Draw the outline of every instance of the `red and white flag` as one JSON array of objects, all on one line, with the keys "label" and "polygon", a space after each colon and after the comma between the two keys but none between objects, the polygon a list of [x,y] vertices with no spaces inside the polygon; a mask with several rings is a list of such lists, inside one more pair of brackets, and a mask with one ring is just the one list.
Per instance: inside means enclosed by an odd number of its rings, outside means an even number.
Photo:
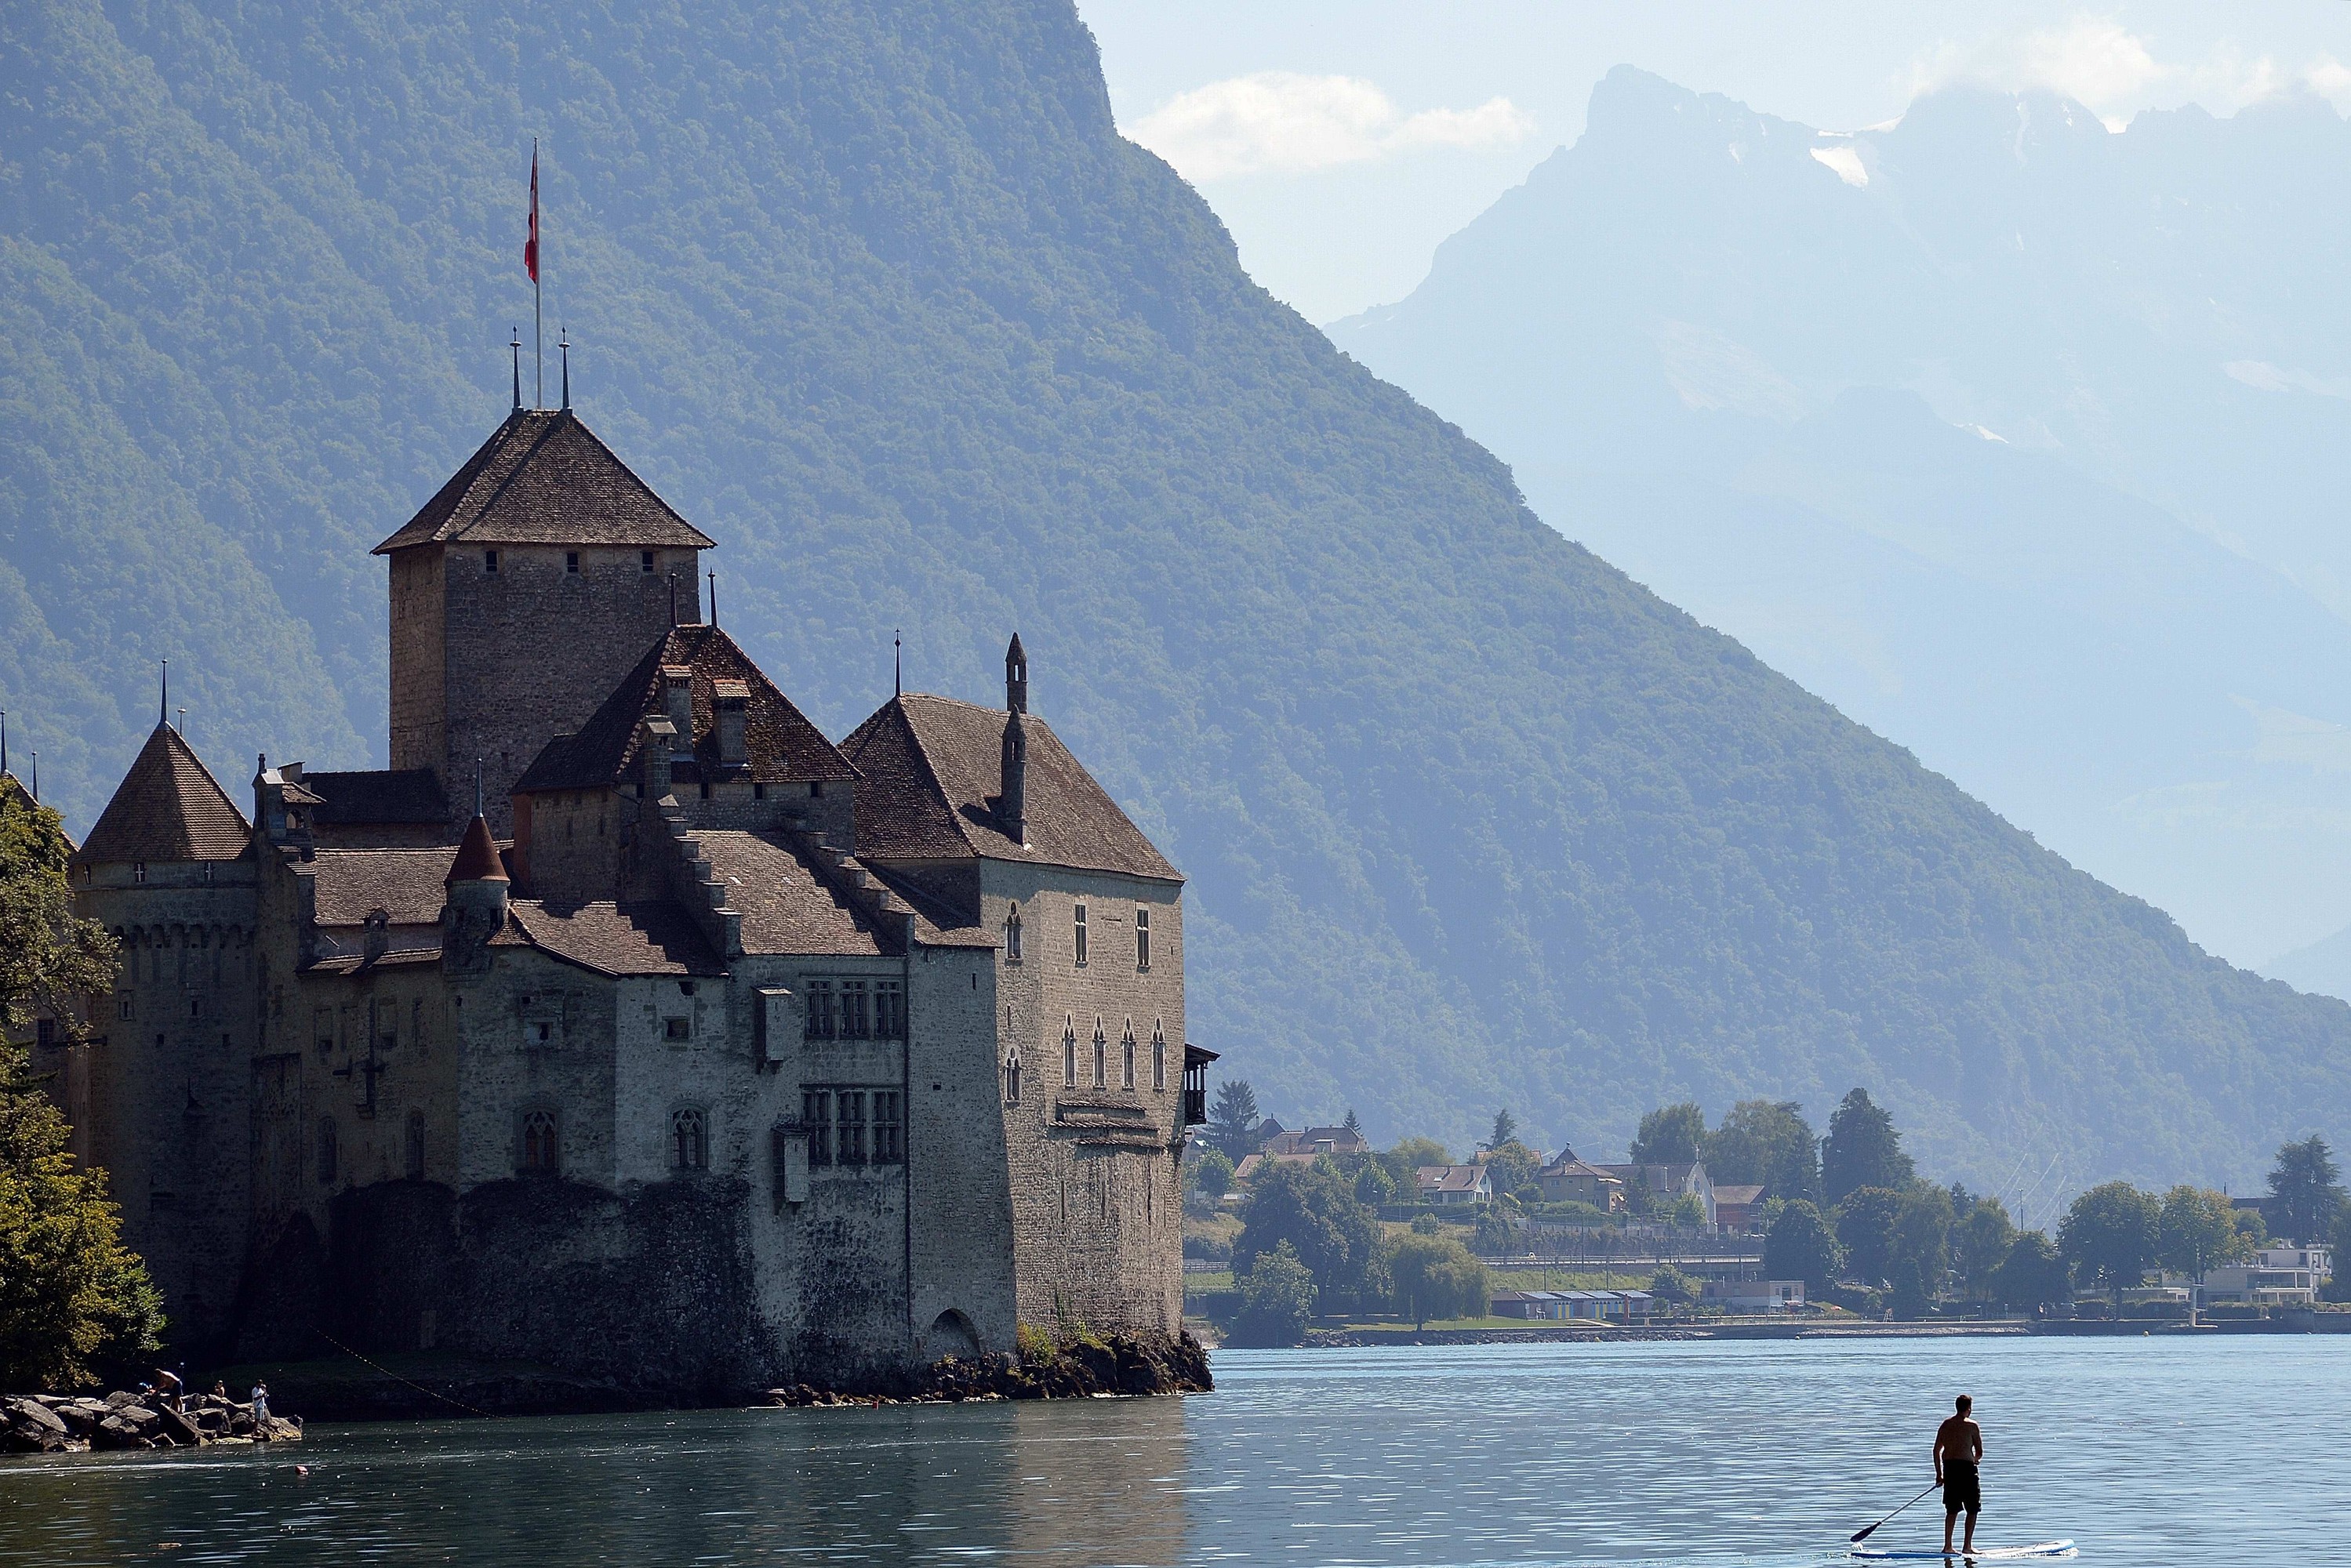
[{"label": "red and white flag", "polygon": [[530,201],[528,236],[523,255],[528,275],[535,284],[538,281],[539,232],[538,164],[537,146],[534,140],[530,181]]}]

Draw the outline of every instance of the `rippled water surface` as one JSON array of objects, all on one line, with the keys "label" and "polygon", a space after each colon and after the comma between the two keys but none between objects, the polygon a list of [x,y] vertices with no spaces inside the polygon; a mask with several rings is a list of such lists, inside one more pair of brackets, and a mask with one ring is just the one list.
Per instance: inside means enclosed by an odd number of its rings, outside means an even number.
[{"label": "rippled water surface", "polygon": [[[2304,1564],[2351,1558],[2351,1452],[2340,1437],[2351,1380],[2351,1337],[2108,1340],[1796,1342],[1219,1353],[1217,1393],[1191,1398],[314,1427],[300,1449],[0,1459],[0,1562],[66,1565],[134,1562],[507,1564],[841,1563],[1560,1564],[1748,1563],[1780,1568],[1842,1561],[1844,1537],[1930,1480],[1927,1445],[1952,1392],[1972,1391],[1987,1434],[1985,1543],[2074,1537],[2085,1563]],[[1877,1538],[1897,1548],[1939,1543],[1932,1498]]]}]

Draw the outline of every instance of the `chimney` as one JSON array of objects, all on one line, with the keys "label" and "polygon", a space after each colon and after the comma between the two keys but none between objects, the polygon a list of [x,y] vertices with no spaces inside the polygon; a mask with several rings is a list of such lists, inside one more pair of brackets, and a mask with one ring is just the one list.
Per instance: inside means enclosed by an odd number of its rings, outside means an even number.
[{"label": "chimney", "polygon": [[748,764],[747,730],[748,683],[739,680],[718,680],[714,682],[714,702],[719,765],[726,768],[739,768]]},{"label": "chimney", "polygon": [[641,774],[640,786],[644,799],[658,801],[672,793],[672,757],[677,736],[675,727],[665,717],[648,717],[642,720],[638,759]]},{"label": "chimney", "polygon": [[1027,744],[1024,713],[1017,707],[1008,713],[1002,738],[998,815],[1001,831],[1014,841],[1025,844],[1025,776]]},{"label": "chimney", "polygon": [[661,671],[667,719],[674,730],[673,751],[680,757],[691,756],[694,748],[694,727],[692,689],[693,670],[687,665],[663,665]]}]

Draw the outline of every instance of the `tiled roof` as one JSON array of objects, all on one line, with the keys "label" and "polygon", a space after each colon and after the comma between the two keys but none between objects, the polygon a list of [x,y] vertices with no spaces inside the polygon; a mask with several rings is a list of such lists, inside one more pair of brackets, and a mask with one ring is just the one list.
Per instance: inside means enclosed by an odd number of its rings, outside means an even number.
[{"label": "tiled roof", "polygon": [[510,881],[495,841],[483,816],[477,813],[472,820],[455,854],[449,862],[444,879],[444,884],[461,882],[498,882]]},{"label": "tiled roof", "polygon": [[[666,714],[663,666],[691,667],[695,735],[694,766],[679,769],[678,778],[692,781],[698,773],[772,784],[857,779],[857,770],[766,676],[731,638],[714,625],[672,627],[646,653],[576,735],[559,737],[544,747],[514,787],[516,792],[610,787],[634,767],[641,718]],[[719,680],[741,681],[749,693],[746,709],[747,769],[722,771],[718,767],[713,686]]]},{"label": "tiled roof", "polygon": [[1754,1205],[1765,1189],[1761,1184],[1751,1185],[1741,1184],[1730,1186],[1716,1186],[1713,1190],[1718,1205],[1734,1207]]},{"label": "tiled roof", "polygon": [[[717,977],[726,970],[687,911],[670,901],[617,904],[608,901],[557,909],[538,901],[516,899],[509,902],[509,914],[521,939],[559,958],[608,976],[679,975]],[[493,941],[499,946],[514,945],[514,934]]]},{"label": "tiled roof", "polygon": [[883,706],[852,735],[841,748],[863,779],[858,800],[858,853],[867,860],[980,857],[1115,873],[1170,882],[1183,880],[1175,869],[1068,750],[1044,722],[1029,715],[1024,845],[1003,833],[996,813],[1006,712],[937,696],[908,693]]},{"label": "tiled roof", "polygon": [[1488,1173],[1483,1166],[1436,1166],[1416,1167],[1417,1185],[1422,1192],[1476,1191],[1487,1179]]},{"label": "tiled roof", "polygon": [[85,841],[78,858],[81,863],[237,860],[250,844],[251,828],[232,800],[183,738],[166,724],[156,727]]},{"label": "tiled roof", "polygon": [[320,825],[442,824],[449,819],[449,805],[433,769],[304,772],[298,783],[319,800],[311,820]]},{"label": "tiled roof", "polygon": [[705,831],[690,835],[722,883],[727,887],[727,906],[743,914],[740,936],[745,953],[878,956],[884,949],[869,924],[839,894],[827,886],[814,867],[779,837],[739,831]]},{"label": "tiled roof", "polygon": [[393,849],[318,849],[312,862],[317,921],[322,925],[360,926],[375,908],[384,908],[393,925],[412,925],[437,924],[445,900],[444,878],[450,865],[451,851],[444,847]]},{"label": "tiled roof", "polygon": [[404,527],[374,549],[377,555],[432,543],[574,544],[706,549],[714,543],[674,511],[569,411],[517,410]]}]

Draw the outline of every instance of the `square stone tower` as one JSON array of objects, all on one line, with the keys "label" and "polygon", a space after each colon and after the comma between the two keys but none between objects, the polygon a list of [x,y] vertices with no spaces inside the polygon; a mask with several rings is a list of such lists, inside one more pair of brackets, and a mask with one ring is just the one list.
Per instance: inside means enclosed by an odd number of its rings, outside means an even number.
[{"label": "square stone tower", "polygon": [[477,761],[485,810],[495,831],[511,832],[509,787],[552,737],[577,730],[654,641],[674,623],[699,622],[698,553],[714,542],[678,516],[569,410],[517,410],[417,515],[372,552],[390,557],[391,768],[434,770],[449,801],[453,842],[472,816]]}]

